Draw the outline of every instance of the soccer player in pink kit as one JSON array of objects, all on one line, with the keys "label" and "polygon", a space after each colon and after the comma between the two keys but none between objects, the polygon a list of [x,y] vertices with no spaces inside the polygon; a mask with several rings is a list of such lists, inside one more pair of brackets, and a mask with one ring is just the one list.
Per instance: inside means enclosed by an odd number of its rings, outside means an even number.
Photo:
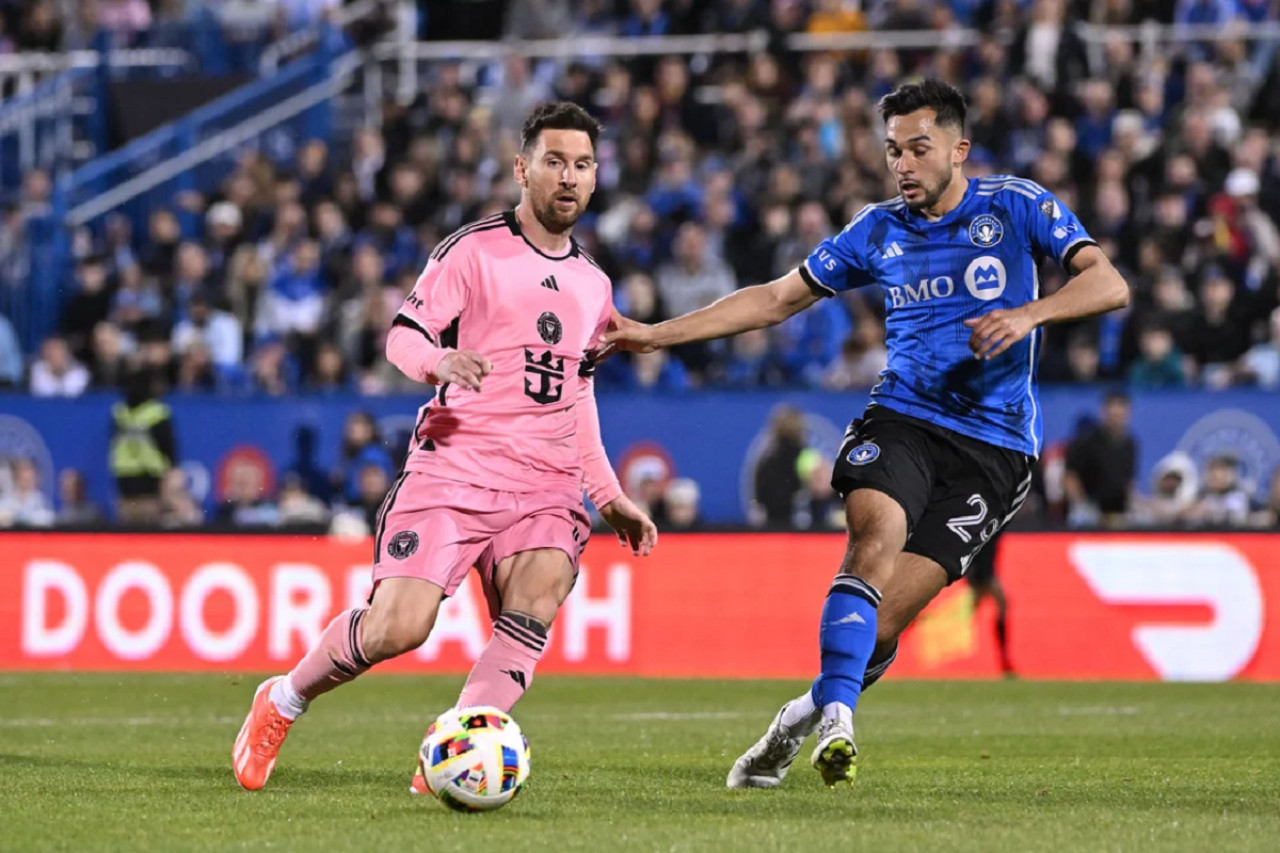
[{"label": "soccer player in pink kit", "polygon": [[262,683],[232,751],[236,779],[252,791],[265,785],[290,726],[316,697],[352,680],[377,663],[415,649],[427,639],[442,599],[454,593],[473,565],[479,568],[494,620],[494,632],[462,690],[457,706],[488,705],[509,711],[528,688],[555,615],[572,588],[590,527],[582,505],[583,488],[625,545],[646,555],[658,537],[653,523],[622,492],[602,447],[588,353],[609,322],[612,306],[610,280],[570,236],[595,187],[598,123],[575,104],[559,103],[539,106],[526,120],[514,172],[523,194],[517,209],[469,224],[440,243],[396,318],[387,341],[387,358],[412,379],[440,386],[434,400],[421,409],[409,458],[385,499],[375,536],[374,591],[370,605],[340,613],[293,671]]}]

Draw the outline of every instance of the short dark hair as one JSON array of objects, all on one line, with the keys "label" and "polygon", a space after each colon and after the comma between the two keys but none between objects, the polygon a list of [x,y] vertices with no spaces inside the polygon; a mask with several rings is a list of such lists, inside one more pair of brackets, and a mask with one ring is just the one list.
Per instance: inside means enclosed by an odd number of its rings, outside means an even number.
[{"label": "short dark hair", "polygon": [[574,103],[561,101],[544,103],[533,110],[526,119],[521,130],[521,150],[528,151],[535,146],[543,130],[577,130],[587,133],[594,149],[597,143],[601,130],[601,124],[583,108]]},{"label": "short dark hair", "polygon": [[887,122],[890,117],[905,115],[925,108],[934,110],[937,125],[956,127],[963,132],[967,107],[963,94],[954,86],[935,78],[927,78],[919,82],[900,85],[880,100],[879,109],[882,119]]}]

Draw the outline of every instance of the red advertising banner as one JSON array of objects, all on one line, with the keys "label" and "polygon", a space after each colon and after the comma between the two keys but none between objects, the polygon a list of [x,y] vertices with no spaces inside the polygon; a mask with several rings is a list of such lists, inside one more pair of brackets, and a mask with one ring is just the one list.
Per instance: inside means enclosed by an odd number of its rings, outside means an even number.
[{"label": "red advertising banner", "polygon": [[[304,536],[4,534],[4,568],[0,570],[0,670],[283,671],[301,655],[336,611],[362,602],[369,592],[368,544]],[[1003,537],[998,568],[1009,598],[1012,661],[1024,677],[1071,679],[1280,680],[1280,537],[1266,534],[1010,534]],[[818,667],[817,621],[827,587],[844,551],[841,535],[739,534],[667,534],[652,558],[634,558],[602,537],[587,549],[579,582],[557,621],[540,671],[692,677],[809,677]],[[909,630],[891,677],[995,677],[998,673],[989,604],[974,612],[968,588],[959,583],[946,590]],[[474,576],[443,606],[432,637],[421,649],[378,668],[387,671],[466,671],[489,638],[489,616]]]}]

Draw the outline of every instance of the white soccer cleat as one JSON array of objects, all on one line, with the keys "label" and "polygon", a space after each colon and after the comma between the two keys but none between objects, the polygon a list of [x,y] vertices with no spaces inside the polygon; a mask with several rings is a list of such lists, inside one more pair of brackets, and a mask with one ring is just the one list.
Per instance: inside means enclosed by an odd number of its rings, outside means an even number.
[{"label": "white soccer cleat", "polygon": [[818,733],[818,741],[811,758],[811,765],[819,771],[825,784],[831,788],[842,782],[853,784],[856,776],[856,759],[857,753],[852,725],[837,718],[830,718],[823,721]]},{"label": "white soccer cleat", "polygon": [[728,788],[775,788],[781,784],[811,728],[796,732],[781,724],[783,715],[790,703],[789,701],[776,715],[765,734],[744,754],[738,758],[729,772],[726,783]]}]

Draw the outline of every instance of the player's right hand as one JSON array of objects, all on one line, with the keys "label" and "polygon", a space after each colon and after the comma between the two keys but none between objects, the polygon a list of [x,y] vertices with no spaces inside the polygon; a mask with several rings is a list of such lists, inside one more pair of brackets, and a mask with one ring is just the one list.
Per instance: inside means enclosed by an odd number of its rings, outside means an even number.
[{"label": "player's right hand", "polygon": [[436,370],[436,375],[440,384],[449,383],[455,384],[473,391],[480,391],[482,378],[493,370],[492,362],[483,355],[471,350],[460,350],[446,355],[440,362]]},{"label": "player's right hand", "polygon": [[653,326],[635,321],[623,316],[614,309],[610,323],[600,339],[603,348],[595,360],[600,361],[618,351],[628,351],[640,353],[653,352],[660,348],[654,343],[655,334]]}]

